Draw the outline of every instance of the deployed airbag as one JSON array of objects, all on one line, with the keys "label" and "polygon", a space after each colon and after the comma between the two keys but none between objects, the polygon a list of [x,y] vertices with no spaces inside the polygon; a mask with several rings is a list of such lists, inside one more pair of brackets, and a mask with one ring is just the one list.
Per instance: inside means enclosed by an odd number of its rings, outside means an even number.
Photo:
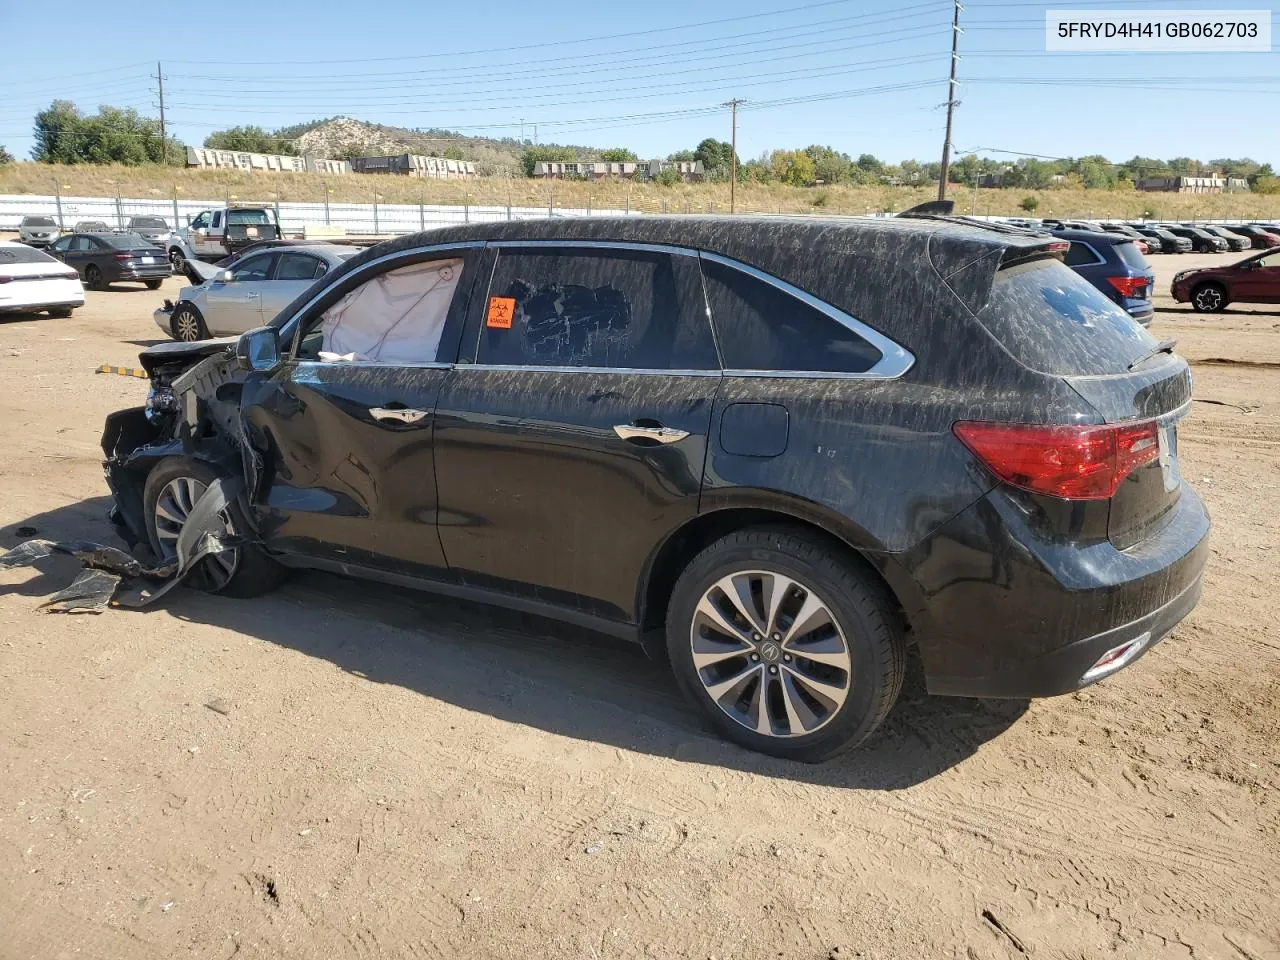
[{"label": "deployed airbag", "polygon": [[349,293],[322,316],[322,360],[333,362],[352,359],[389,363],[410,363],[434,360],[451,302],[462,273],[462,259],[424,262],[392,270],[375,277]]}]

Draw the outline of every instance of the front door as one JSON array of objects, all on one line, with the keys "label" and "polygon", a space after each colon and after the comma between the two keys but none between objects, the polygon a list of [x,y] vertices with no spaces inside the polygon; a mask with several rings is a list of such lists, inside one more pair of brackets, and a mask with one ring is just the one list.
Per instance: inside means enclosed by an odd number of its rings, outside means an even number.
[{"label": "front door", "polygon": [[408,253],[408,258],[354,272],[328,291],[296,323],[303,333],[293,338],[289,358],[278,371],[246,388],[242,409],[265,460],[265,479],[254,498],[265,542],[271,549],[339,564],[436,578],[448,576],[437,533],[432,437],[437,396],[450,371],[465,314],[467,287],[476,274],[477,249]]},{"label": "front door", "polygon": [[465,584],[576,609],[587,615],[625,622],[635,617],[637,585],[658,544],[697,511],[712,408],[721,376],[708,322],[695,255],[651,247],[511,243],[498,245],[491,280],[475,293],[457,367],[443,389],[437,409],[435,445],[441,540],[450,570]]},{"label": "front door", "polygon": [[1280,302],[1280,254],[1273,253],[1255,260],[1252,269],[1240,269],[1231,284],[1232,300],[1244,302]]},{"label": "front door", "polygon": [[231,268],[232,279],[228,282],[212,281],[206,292],[205,322],[213,335],[230,335],[242,333],[263,324],[262,289],[271,278],[278,255],[273,252],[266,252],[244,258]]}]

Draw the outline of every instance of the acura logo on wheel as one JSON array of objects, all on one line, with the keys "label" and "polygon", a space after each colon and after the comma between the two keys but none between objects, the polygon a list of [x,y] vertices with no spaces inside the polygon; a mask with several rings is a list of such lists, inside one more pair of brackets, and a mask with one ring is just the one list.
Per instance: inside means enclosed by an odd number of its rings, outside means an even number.
[{"label": "acura logo on wheel", "polygon": [[770,663],[777,662],[780,657],[781,653],[779,645],[772,641],[767,641],[760,646],[760,654],[763,660]]}]

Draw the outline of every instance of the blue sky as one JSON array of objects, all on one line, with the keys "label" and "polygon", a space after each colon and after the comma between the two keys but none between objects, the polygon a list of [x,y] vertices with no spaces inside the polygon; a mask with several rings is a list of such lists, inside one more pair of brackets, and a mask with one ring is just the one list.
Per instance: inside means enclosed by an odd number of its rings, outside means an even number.
[{"label": "blue sky", "polygon": [[[3,0],[0,16],[6,75],[0,103],[0,144],[25,159],[31,147],[31,117],[56,96],[91,111],[100,103],[134,107],[153,116],[155,60],[163,61],[171,131],[196,145],[213,129],[248,123],[270,127],[337,114],[396,125],[448,128],[494,136],[538,136],[539,140],[629,147],[645,158],[691,147],[706,135],[729,139],[729,111],[716,105],[734,96],[748,101],[738,116],[741,155],[818,142],[852,153],[871,152],[885,160],[936,159],[940,151],[950,38],[951,0],[732,0],[674,3],[539,4],[513,0],[454,5],[413,2],[269,2],[144,16],[98,2],[52,6]],[[1055,156],[1251,157],[1280,166],[1280,137],[1273,108],[1280,85],[1278,54],[1085,54],[1044,52],[1044,10],[1071,4],[973,0],[964,10],[955,144],[962,150],[988,148]],[[1078,5],[1103,9],[1208,9],[1206,0],[1095,0]],[[1218,8],[1263,7],[1229,2]]]}]

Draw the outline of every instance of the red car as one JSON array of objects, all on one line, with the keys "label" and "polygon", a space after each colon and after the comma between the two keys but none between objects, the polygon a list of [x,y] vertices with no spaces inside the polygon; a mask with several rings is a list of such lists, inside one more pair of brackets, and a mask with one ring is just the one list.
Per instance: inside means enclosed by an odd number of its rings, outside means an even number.
[{"label": "red car", "polygon": [[1181,271],[1174,276],[1171,291],[1173,298],[1178,302],[1191,302],[1195,310],[1203,312],[1218,312],[1233,302],[1280,303],[1280,246],[1260,253],[1228,266],[1217,266]]}]

